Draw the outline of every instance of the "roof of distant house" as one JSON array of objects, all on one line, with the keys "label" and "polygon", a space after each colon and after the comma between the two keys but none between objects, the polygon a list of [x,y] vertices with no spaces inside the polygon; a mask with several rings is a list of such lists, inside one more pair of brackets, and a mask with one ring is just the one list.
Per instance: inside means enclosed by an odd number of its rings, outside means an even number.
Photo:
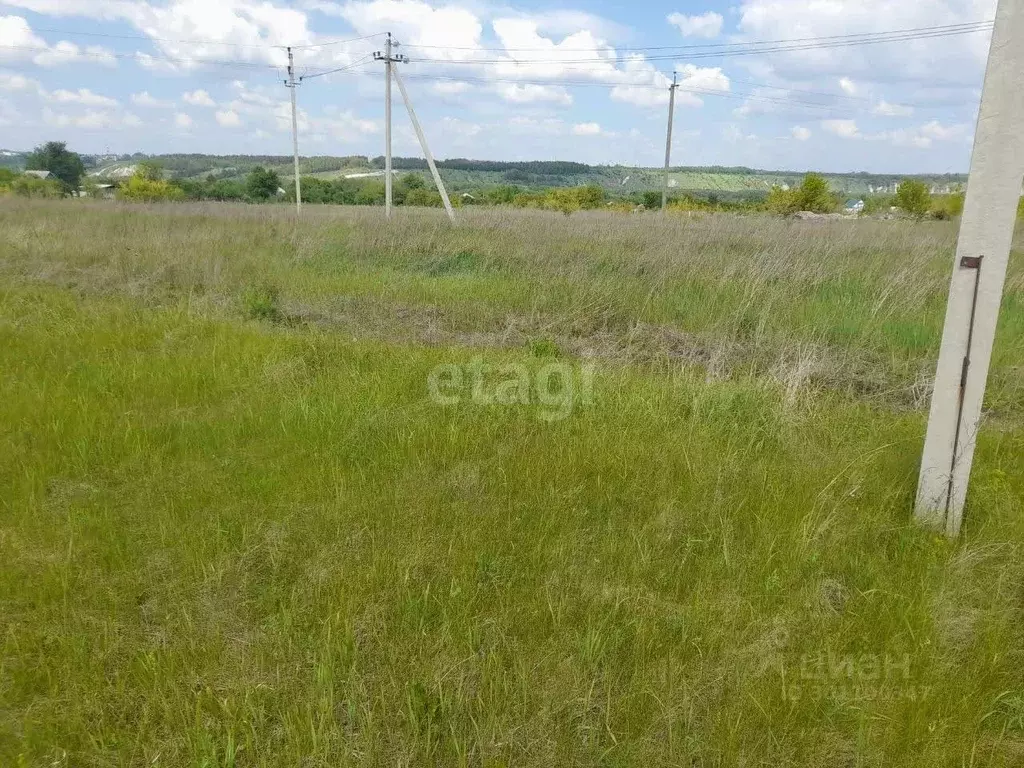
[{"label": "roof of distant house", "polygon": [[43,179],[47,178],[52,174],[48,171],[44,170],[26,170],[23,174]]}]

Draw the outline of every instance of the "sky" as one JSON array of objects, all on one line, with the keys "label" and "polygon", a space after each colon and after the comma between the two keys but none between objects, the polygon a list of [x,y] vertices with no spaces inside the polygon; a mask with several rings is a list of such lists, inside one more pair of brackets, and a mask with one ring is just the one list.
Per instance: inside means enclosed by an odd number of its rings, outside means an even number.
[{"label": "sky", "polygon": [[[920,173],[967,171],[991,27],[980,25],[963,35],[933,29],[992,20],[996,0],[650,0],[642,3],[451,0],[0,0],[0,149],[24,150],[51,139],[84,153],[291,154],[291,125],[286,46],[294,47],[300,151],[303,155],[381,155],[384,150],[384,63],[372,60],[390,32],[408,62],[396,64],[435,156],[501,160],[572,160],[595,164],[662,165],[671,78],[677,72],[672,165],[744,165],[767,169]],[[422,156],[398,87],[394,87],[394,154]],[[854,44],[860,35],[931,29],[893,42]]]}]

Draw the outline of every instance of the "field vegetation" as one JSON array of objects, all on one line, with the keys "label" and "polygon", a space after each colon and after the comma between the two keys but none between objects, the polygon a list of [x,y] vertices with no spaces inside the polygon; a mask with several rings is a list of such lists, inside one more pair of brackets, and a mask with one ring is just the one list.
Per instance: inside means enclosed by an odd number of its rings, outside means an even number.
[{"label": "field vegetation", "polygon": [[[466,206],[455,229],[437,209],[405,207],[386,225],[379,207],[309,207],[299,225],[287,206],[150,204],[0,198],[0,717],[0,766],[686,765],[853,766],[1021,765],[1024,755],[1024,292],[1020,239],[1012,258],[963,536],[955,543],[911,523],[910,513],[956,235],[954,222],[868,219],[805,223],[769,217],[637,215]],[[552,363],[593,370],[592,394],[559,420],[544,419],[537,401],[439,403],[428,386],[438,369],[516,366],[530,377]]]}]

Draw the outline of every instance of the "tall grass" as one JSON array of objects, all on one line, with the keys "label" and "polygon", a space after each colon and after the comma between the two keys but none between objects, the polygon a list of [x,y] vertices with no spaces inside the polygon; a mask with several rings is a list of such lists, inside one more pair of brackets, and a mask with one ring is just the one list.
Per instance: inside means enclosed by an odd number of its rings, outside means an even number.
[{"label": "tall grass", "polygon": [[[815,382],[807,371],[857,358],[861,375],[898,387],[910,366],[931,364],[954,233],[945,224],[800,227],[770,220],[475,214],[453,231],[429,213],[407,212],[386,229],[375,210],[312,211],[300,229],[277,209],[4,205],[0,221],[0,765],[334,766],[341,765],[1018,765],[1023,751],[1024,430],[1018,389],[1020,266],[1015,262],[1000,332],[994,421],[982,433],[963,540],[950,544],[909,522],[925,414],[915,404]],[[428,398],[427,378],[441,363],[535,363],[538,350],[591,354],[597,369],[593,402],[559,422],[540,420],[534,406],[439,405]]]}]

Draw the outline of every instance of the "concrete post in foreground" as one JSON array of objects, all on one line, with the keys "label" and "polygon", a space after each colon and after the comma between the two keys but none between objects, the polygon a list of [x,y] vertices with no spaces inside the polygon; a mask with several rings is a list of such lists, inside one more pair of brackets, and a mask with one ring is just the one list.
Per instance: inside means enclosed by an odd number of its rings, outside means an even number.
[{"label": "concrete post in foreground", "polygon": [[915,514],[918,520],[956,537],[960,529],[1008,261],[1024,170],[1024,0],[999,0],[997,9],[976,130],[968,186],[957,247],[918,486]]}]

